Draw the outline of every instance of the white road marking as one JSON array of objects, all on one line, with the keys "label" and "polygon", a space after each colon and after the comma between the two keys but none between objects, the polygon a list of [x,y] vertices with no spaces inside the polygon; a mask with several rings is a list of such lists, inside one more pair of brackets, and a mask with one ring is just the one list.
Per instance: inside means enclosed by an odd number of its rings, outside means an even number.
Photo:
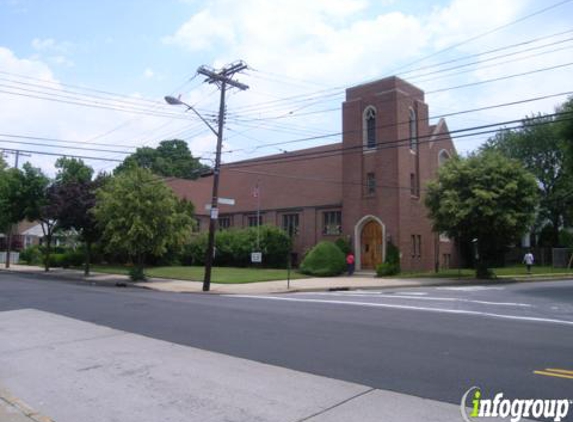
[{"label": "white road marking", "polygon": [[429,294],[426,292],[396,292],[396,294],[408,295],[413,296],[424,296]]},{"label": "white road marking", "polygon": [[[524,307],[532,307],[533,305],[529,304],[509,302],[494,302],[461,298],[439,297],[417,297],[393,294],[379,294],[373,297],[387,299],[402,299],[415,300],[438,301],[458,302],[471,303],[490,305]],[[330,292],[328,293],[319,292],[315,293],[308,293],[311,295],[337,296],[352,297],[367,297],[367,295],[361,294],[352,294],[352,292]]]},{"label": "white road marking", "polygon": [[505,288],[506,287],[496,286],[457,286],[455,287],[436,287],[437,290],[443,290],[464,291],[473,291],[494,290],[504,290]]},{"label": "white road marking", "polygon": [[461,315],[469,315],[489,317],[501,319],[507,319],[519,321],[536,322],[549,323],[573,326],[573,321],[547,318],[498,314],[486,312],[454,309],[432,308],[406,305],[402,305],[375,303],[334,300],[312,299],[307,299],[288,297],[262,296],[250,295],[228,295],[228,297],[267,300],[316,303],[344,305],[394,309],[411,310],[423,311],[439,313],[445,313]]}]

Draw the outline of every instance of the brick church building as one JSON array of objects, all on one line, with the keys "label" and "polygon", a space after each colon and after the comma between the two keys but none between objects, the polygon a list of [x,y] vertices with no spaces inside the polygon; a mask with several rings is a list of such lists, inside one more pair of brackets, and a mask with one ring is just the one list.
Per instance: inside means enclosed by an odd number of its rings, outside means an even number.
[{"label": "brick church building", "polygon": [[[428,110],[422,90],[396,77],[389,78],[349,88],[342,106],[342,143],[333,144],[226,164],[221,169],[219,196],[236,200],[234,205],[220,205],[218,223],[220,229],[268,224],[281,227],[294,233],[294,251],[299,260],[305,252],[321,240],[333,241],[341,237],[348,238],[353,246],[357,270],[372,269],[385,260],[387,240],[393,242],[401,252],[402,270],[432,270],[437,262],[446,268],[453,264],[455,249],[452,241],[433,232],[423,201],[425,183],[434,177],[440,164],[456,153],[445,121],[441,119],[436,125],[429,125]],[[167,182],[178,196],[187,198],[195,204],[200,230],[208,230],[209,212],[204,208],[211,198],[212,176],[194,181],[177,179]]]}]

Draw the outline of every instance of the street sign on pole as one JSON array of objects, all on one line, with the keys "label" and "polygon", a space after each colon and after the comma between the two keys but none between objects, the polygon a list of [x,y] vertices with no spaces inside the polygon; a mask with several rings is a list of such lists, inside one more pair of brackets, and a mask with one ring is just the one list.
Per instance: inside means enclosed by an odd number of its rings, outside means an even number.
[{"label": "street sign on pole", "polygon": [[[233,206],[235,205],[235,199],[229,198],[218,198],[217,202],[219,203],[217,204]],[[205,210],[207,211],[211,210],[211,204],[206,204],[205,206]]]},{"label": "street sign on pole", "polygon": [[235,204],[235,200],[236,199],[219,197],[218,199],[218,203],[223,205],[227,205],[234,206]]},{"label": "street sign on pole", "polygon": [[262,263],[262,252],[252,252],[251,255],[251,262],[254,263]]}]

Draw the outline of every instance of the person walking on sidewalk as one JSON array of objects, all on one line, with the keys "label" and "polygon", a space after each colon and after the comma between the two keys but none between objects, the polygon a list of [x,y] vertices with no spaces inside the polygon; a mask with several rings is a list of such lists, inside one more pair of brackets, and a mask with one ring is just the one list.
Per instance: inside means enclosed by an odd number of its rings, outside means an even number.
[{"label": "person walking on sidewalk", "polygon": [[349,277],[350,276],[354,273],[355,265],[355,258],[352,252],[349,252],[346,257],[347,269]]},{"label": "person walking on sidewalk", "polygon": [[531,268],[534,262],[534,257],[531,251],[530,251],[525,254],[523,259],[523,263],[525,263],[527,268],[527,273],[530,274],[531,274]]}]

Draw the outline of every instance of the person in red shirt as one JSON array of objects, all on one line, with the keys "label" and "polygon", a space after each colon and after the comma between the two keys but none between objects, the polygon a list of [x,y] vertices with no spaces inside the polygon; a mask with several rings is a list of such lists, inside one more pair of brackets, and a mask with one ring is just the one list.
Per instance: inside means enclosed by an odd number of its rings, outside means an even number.
[{"label": "person in red shirt", "polygon": [[354,273],[355,265],[355,258],[351,251],[349,252],[346,257],[347,269],[349,277],[350,276]]}]

